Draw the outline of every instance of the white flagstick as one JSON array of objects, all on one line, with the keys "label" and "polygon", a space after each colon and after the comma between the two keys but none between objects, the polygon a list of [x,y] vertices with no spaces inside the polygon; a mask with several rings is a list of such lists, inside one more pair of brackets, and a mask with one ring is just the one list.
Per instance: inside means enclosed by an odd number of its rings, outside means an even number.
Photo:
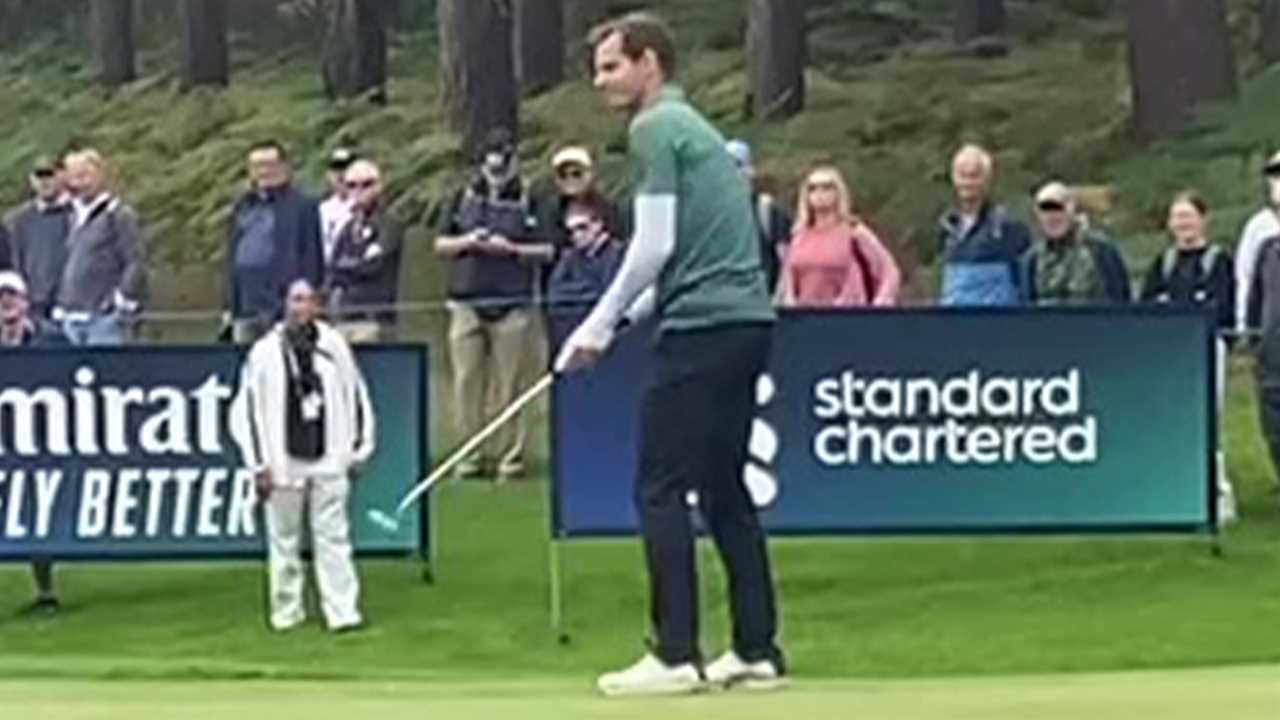
[{"label": "white flagstick", "polygon": [[409,491],[399,504],[394,517],[377,509],[370,510],[368,514],[369,519],[384,529],[393,532],[398,531],[399,523],[397,518],[442,480],[458,465],[534,400],[554,384],[557,375],[552,372],[545,375],[506,408],[483,429],[458,449],[447,459],[433,470],[429,476]]}]

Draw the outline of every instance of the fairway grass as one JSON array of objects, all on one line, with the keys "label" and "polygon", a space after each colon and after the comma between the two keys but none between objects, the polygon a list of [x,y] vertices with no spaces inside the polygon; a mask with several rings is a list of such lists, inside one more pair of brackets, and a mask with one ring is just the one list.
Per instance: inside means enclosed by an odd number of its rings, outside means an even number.
[{"label": "fairway grass", "polygon": [[0,704],[5,717],[71,720],[138,720],[142,718],[183,718],[187,720],[253,720],[257,718],[324,720],[476,719],[567,720],[578,718],[625,720],[720,718],[751,720],[858,718],[881,720],[1132,720],[1139,717],[1166,720],[1273,720],[1280,716],[1280,668],[1253,667],[1210,670],[941,680],[800,682],[788,692],[769,694],[722,693],[686,698],[609,700],[593,696],[585,682],[550,681],[429,683],[362,682],[336,683],[116,682],[54,681],[0,682]]}]

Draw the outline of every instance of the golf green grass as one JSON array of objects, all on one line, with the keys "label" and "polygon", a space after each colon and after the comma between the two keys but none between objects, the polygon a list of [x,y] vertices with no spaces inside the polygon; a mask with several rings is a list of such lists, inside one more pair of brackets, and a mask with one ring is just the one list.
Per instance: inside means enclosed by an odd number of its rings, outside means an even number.
[{"label": "golf green grass", "polygon": [[372,682],[344,683],[194,683],[188,682],[120,683],[58,682],[0,683],[0,704],[7,717],[49,717],[64,720],[135,720],[139,718],[179,717],[190,720],[252,720],[256,718],[296,717],[311,720],[512,718],[527,720],[563,720],[580,717],[613,720],[720,718],[775,720],[779,718],[848,718],[1028,720],[1100,720],[1229,718],[1233,720],[1272,720],[1280,714],[1280,668],[1239,668],[1226,670],[1129,673],[1098,675],[899,681],[804,681],[786,692],[763,695],[728,693],[681,698],[607,700],[593,697],[581,684],[563,681],[418,683]]},{"label": "golf green grass", "polygon": [[[1257,431],[1251,387],[1244,367],[1236,364],[1226,425],[1229,464],[1243,500],[1244,521],[1225,533],[1221,558],[1200,538],[1003,538],[783,540],[773,544],[782,600],[783,638],[799,687],[777,698],[700,697],[641,710],[675,719],[713,708],[736,717],[1088,717],[1224,717],[1280,717],[1280,503]],[[627,703],[597,706],[589,691],[596,673],[629,663],[640,654],[645,630],[645,589],[639,546],[632,540],[568,543],[562,547],[568,645],[559,645],[549,625],[547,487],[535,481],[501,488],[470,483],[446,487],[436,496],[439,540],[435,584],[423,583],[417,560],[361,561],[368,630],[336,637],[323,633],[316,618],[296,632],[277,636],[265,628],[262,566],[258,563],[66,564],[58,570],[65,611],[49,619],[15,615],[31,594],[25,566],[0,568],[0,692],[0,717],[143,717],[134,711],[192,706],[182,717],[247,718],[278,694],[306,710],[289,716],[323,718],[368,708],[389,719],[438,707],[434,717],[497,717],[505,704],[529,710],[519,717],[640,717]],[[704,650],[719,653],[727,638],[724,584],[706,548]]]}]

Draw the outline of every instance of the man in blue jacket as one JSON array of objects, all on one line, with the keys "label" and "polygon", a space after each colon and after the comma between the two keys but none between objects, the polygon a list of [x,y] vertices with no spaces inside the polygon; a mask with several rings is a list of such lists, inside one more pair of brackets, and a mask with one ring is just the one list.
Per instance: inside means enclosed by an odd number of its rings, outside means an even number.
[{"label": "man in blue jacket", "polygon": [[282,314],[282,299],[289,284],[298,279],[305,279],[318,288],[323,277],[323,258],[319,216],[316,202],[293,186],[287,152],[278,141],[266,141],[254,146],[248,156],[250,188],[236,203],[231,214],[226,260],[226,291],[224,323],[230,327],[232,339],[238,343],[251,343],[267,332]]},{"label": "man in blue jacket", "polygon": [[941,300],[942,306],[1016,306],[1022,303],[1019,261],[1030,245],[1030,232],[1024,224],[1010,217],[1006,209],[991,200],[991,183],[994,172],[994,160],[989,152],[977,145],[966,145],[955,156],[952,166],[952,180],[955,191],[955,206],[943,215],[940,225],[940,242],[943,262]]}]

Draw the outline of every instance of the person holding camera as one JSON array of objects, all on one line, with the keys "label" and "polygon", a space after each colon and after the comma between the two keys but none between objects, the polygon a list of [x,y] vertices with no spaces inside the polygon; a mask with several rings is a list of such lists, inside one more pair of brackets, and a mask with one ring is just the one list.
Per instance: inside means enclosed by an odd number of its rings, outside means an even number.
[{"label": "person holding camera", "polygon": [[[501,128],[490,131],[479,153],[478,165],[470,182],[454,196],[440,217],[435,245],[436,255],[449,260],[447,288],[450,314],[449,339],[458,427],[462,437],[471,437],[483,428],[487,400],[502,408],[514,401],[530,347],[530,329],[535,322],[534,297],[541,269],[555,258],[553,248],[538,220],[539,211],[520,170],[514,138],[509,130]],[[522,417],[495,437],[498,481],[523,476],[527,424]],[[458,476],[476,478],[487,472],[483,456],[462,463]],[[497,385],[490,393],[489,378]]]}]

